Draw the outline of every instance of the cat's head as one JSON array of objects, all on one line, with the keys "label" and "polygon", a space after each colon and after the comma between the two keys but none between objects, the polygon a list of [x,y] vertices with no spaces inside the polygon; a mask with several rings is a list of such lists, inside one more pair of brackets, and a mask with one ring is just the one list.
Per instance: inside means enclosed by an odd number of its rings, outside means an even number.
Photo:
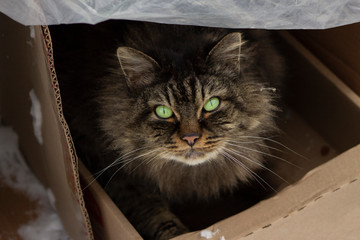
[{"label": "cat's head", "polygon": [[260,78],[259,74],[249,72],[246,53],[242,48],[243,43],[241,34],[236,32],[227,35],[218,42],[197,65],[197,69],[185,72],[178,71],[164,73],[163,68],[155,59],[138,50],[127,47],[118,47],[117,54],[121,69],[121,73],[125,78],[129,93],[124,99],[119,99],[122,104],[118,109],[114,103],[113,120],[106,120],[103,128],[113,137],[113,148],[121,148],[124,154],[138,153],[135,158],[141,158],[148,163],[164,163],[168,161],[180,162],[186,165],[196,165],[210,161],[230,161],[235,152],[253,156],[257,153],[248,151],[249,145],[244,148],[235,148],[236,145],[249,142],[259,142],[258,136],[274,129],[273,116],[274,109],[272,93],[262,89],[266,86]]}]

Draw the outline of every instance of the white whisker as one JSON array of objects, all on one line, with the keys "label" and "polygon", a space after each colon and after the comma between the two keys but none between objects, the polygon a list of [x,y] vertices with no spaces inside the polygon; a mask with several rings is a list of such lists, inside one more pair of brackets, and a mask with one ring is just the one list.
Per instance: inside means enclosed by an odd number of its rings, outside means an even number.
[{"label": "white whisker", "polygon": [[133,154],[138,151],[148,148],[152,147],[151,146],[148,146],[144,147],[138,148],[123,155],[116,159],[110,164],[106,167],[93,174],[92,173],[93,179],[93,180],[85,186],[82,190],[83,191],[86,189],[95,181],[106,171],[111,168],[117,165],[122,161],[129,157],[131,157],[131,154]]},{"label": "white whisker", "polygon": [[136,158],[131,158],[127,160],[126,161],[123,165],[116,170],[109,179],[107,183],[104,187],[105,190],[106,188],[115,175],[123,168],[132,162],[140,158],[148,155],[157,151],[162,150],[162,148],[158,148],[156,149],[151,151],[140,155],[135,157]]},{"label": "white whisker", "polygon": [[241,138],[250,138],[266,140],[274,143],[277,144],[282,147],[293,153],[298,156],[299,156],[304,159],[308,161],[309,161],[311,160],[306,157],[295,151],[283,144],[268,137],[252,136],[238,136]]},{"label": "white whisker", "polygon": [[290,185],[290,183],[282,177],[272,170],[260,163],[253,160],[248,157],[247,157],[241,152],[237,151],[233,149],[225,148],[224,150],[231,152],[238,156],[243,158],[253,163],[270,172],[285,182]]},{"label": "white whisker", "polygon": [[224,151],[222,153],[223,156],[228,159],[233,161],[234,163],[238,164],[254,177],[255,180],[265,189],[266,189],[264,185],[260,182],[260,180],[264,183],[270,188],[274,191],[277,192],[273,187],[262,178],[256,173],[248,167],[243,163],[233,156],[227,152],[226,152],[224,148]]},{"label": "white whisker", "polygon": [[233,139],[223,139],[226,141],[234,142],[244,144],[251,144],[255,143],[256,144],[264,141],[262,140],[248,141],[241,141]]},{"label": "white whisker", "polygon": [[267,153],[265,152],[250,148],[234,144],[228,142],[227,145],[228,145],[244,149],[255,152],[260,153],[264,155],[272,157],[280,160],[288,164],[298,168],[301,169],[301,167],[288,161],[285,159],[279,157],[272,154]]},{"label": "white whisker", "polygon": [[[147,165],[151,162],[153,161],[160,156],[164,154],[166,154],[166,152],[160,152],[160,153],[152,157],[150,157],[146,159],[145,160],[140,162],[131,172],[132,173],[139,167],[143,164],[145,163]],[[161,150],[160,148],[159,150]]]},{"label": "white whisker", "polygon": [[125,154],[124,154],[113,161],[113,162],[103,169],[93,174],[94,176],[100,173],[101,174],[105,171],[112,167],[116,165],[120,162],[131,156],[130,154],[132,154],[136,152],[147,148],[151,148],[151,146],[145,146],[147,147],[142,147],[129,152]]},{"label": "white whisker", "polygon": [[264,147],[280,152],[285,153],[283,150],[270,146],[269,146],[265,144],[260,144],[264,142],[264,140],[250,141],[248,141],[246,142],[233,139],[226,139],[225,141],[236,143],[242,144],[246,144],[250,143],[255,144],[259,146]]},{"label": "white whisker", "polygon": [[265,144],[256,143],[256,145],[263,147],[265,147],[279,152],[284,153],[286,152],[282,150],[271,146],[269,146]]}]

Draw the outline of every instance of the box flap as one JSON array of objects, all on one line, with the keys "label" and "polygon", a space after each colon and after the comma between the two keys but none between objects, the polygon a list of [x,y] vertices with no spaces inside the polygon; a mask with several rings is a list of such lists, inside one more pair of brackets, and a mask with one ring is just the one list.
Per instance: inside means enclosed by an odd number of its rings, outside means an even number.
[{"label": "box flap", "polygon": [[79,168],[82,185],[84,189],[84,196],[86,204],[91,220],[95,237],[95,239],[108,240],[106,239],[127,240],[129,239],[134,240],[141,240],[142,238],[136,230],[106,193],[104,190],[93,177],[93,176],[87,169],[83,163],[79,160]]},{"label": "box flap", "polygon": [[[84,204],[77,171],[77,164],[69,131],[62,115],[60,94],[53,65],[51,41],[47,27],[25,27],[0,14],[0,51],[0,71],[2,75],[0,82],[0,112],[4,124],[11,125],[18,135],[20,148],[30,166],[43,184],[52,189],[55,197],[57,210],[69,235],[74,239],[92,239],[91,227]],[[36,112],[31,114],[31,109]]]},{"label": "box flap", "polygon": [[306,206],[293,213],[286,218],[282,218],[256,231],[241,239],[248,240],[268,240],[273,239],[279,240],[283,239],[300,240],[320,240],[357,239],[360,235],[360,181],[356,179],[342,186],[322,195],[317,199]]},{"label": "box flap", "polygon": [[[307,239],[301,237],[306,236],[308,229],[313,229],[309,239],[315,240],[319,239],[331,239],[325,237],[330,233],[336,236],[358,237],[360,234],[359,222],[360,216],[359,194],[360,178],[360,144],[352,149],[340,155],[334,159],[311,171],[300,181],[294,185],[285,189],[274,197],[263,201],[251,208],[234,216],[215,224],[207,229],[213,233],[218,232],[218,237],[223,236],[227,239],[282,239]],[[187,234],[174,238],[174,240],[191,239],[202,239],[199,231]],[[329,217],[341,217],[343,222],[349,224],[340,224],[335,226],[333,220],[339,221],[339,218],[333,219]],[[297,238],[289,237],[286,233],[291,231],[300,234]],[[330,227],[317,233],[316,230],[322,227]],[[328,231],[325,235],[321,235],[324,231]],[[336,206],[336,211],[331,210]],[[274,231],[274,236],[269,233]],[[314,224],[314,220],[319,221]],[[340,238],[330,238],[333,239],[342,239]]]}]

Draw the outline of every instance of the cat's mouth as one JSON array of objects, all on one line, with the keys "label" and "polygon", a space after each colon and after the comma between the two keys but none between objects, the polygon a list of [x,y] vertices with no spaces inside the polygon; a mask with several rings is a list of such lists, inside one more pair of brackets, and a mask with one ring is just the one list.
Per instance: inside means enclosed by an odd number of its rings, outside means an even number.
[{"label": "cat's mouth", "polygon": [[185,159],[190,159],[188,160],[199,158],[203,158],[205,155],[205,153],[199,151],[193,150],[195,149],[190,149],[189,151],[185,153]]},{"label": "cat's mouth", "polygon": [[209,151],[207,148],[206,150],[200,149],[192,148],[190,149],[179,152],[178,151],[176,155],[173,155],[173,160],[179,161],[188,165],[197,165],[203,163],[212,159],[216,157],[219,154],[215,151]]}]

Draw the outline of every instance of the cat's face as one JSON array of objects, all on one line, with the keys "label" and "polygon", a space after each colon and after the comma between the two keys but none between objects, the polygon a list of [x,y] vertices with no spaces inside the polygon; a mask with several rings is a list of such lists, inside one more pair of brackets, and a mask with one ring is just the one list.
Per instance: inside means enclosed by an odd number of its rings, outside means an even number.
[{"label": "cat's face", "polygon": [[267,126],[272,124],[272,115],[274,108],[271,102],[272,98],[268,91],[262,91],[262,85],[256,79],[247,79],[241,75],[240,66],[241,34],[233,33],[227,36],[214,47],[204,61],[206,70],[185,74],[171,75],[167,80],[157,81],[157,72],[161,68],[154,59],[134,49],[124,47],[118,48],[118,56],[120,64],[130,89],[135,89],[139,94],[138,98],[134,100],[134,106],[129,106],[129,110],[122,112],[127,124],[126,132],[120,140],[126,143],[130,151],[138,151],[138,155],[145,159],[145,162],[177,161],[190,165],[196,165],[208,161],[224,159],[224,153],[231,155],[232,145],[254,141],[250,137],[258,136]]},{"label": "cat's face", "polygon": [[[159,157],[178,161],[191,165],[198,164],[208,160],[217,159],[227,144],[233,143],[242,136],[253,135],[257,132],[257,128],[261,121],[265,116],[267,111],[262,112],[259,106],[266,107],[266,102],[261,98],[261,94],[259,86],[246,84],[231,84],[234,80],[219,76],[204,75],[200,76],[188,76],[180,81],[174,78],[165,84],[160,84],[147,93],[148,98],[145,100],[144,107],[149,112],[140,124],[140,128],[144,135],[143,140],[157,148],[161,148]],[[248,91],[248,93],[241,93],[244,91]],[[224,81],[228,81],[227,85]]]}]

